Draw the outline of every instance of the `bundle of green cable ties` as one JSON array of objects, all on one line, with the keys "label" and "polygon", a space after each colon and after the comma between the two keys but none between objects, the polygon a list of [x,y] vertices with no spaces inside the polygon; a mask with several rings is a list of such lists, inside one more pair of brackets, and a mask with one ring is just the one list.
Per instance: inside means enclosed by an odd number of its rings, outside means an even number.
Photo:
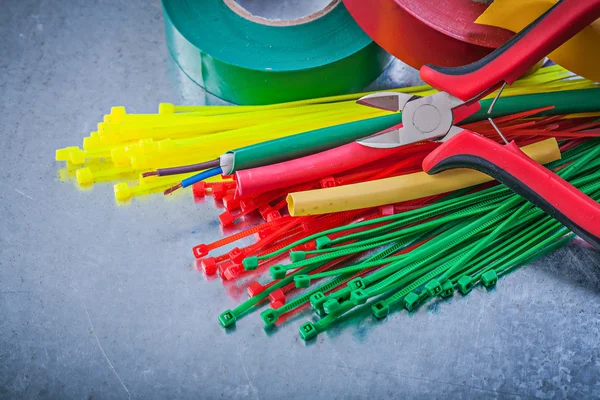
[{"label": "bundle of green cable ties", "polygon": [[[558,222],[504,186],[499,185],[485,188],[471,188],[449,194],[441,200],[423,208],[347,225],[312,235],[270,254],[244,259],[245,269],[253,269],[262,260],[272,259],[301,244],[316,240],[317,250],[290,252],[291,264],[271,266],[270,272],[275,282],[266,289],[234,309],[223,312],[218,318],[222,326],[227,327],[259,305],[273,292],[291,284],[308,290],[279,308],[262,311],[261,317],[266,327],[271,327],[284,315],[309,304],[321,318],[318,322],[306,322],[300,328],[300,336],[306,341],[326,330],[348,312],[358,307],[370,307],[376,318],[384,318],[394,309],[403,308],[411,312],[420,304],[437,296],[451,297],[456,290],[466,296],[477,283],[489,288],[495,285],[499,277],[518,267],[526,264],[571,241],[575,236]],[[593,199],[600,200],[600,140],[592,139],[563,153],[563,158],[547,166]],[[308,274],[329,263],[340,263],[351,258],[355,261],[351,265],[318,273]],[[334,277],[324,284],[312,285],[314,280]]]}]

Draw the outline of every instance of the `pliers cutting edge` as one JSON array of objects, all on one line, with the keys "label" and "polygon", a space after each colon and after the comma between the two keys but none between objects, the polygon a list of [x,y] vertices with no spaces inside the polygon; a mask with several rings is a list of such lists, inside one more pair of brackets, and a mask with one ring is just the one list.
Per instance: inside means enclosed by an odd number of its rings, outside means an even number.
[{"label": "pliers cutting edge", "polygon": [[422,79],[440,91],[432,96],[421,97],[398,93],[379,93],[368,95],[358,100],[360,104],[392,111],[402,111],[402,124],[357,141],[364,146],[379,148],[391,148],[424,141],[439,141],[444,143],[424,159],[423,170],[431,174],[454,168],[468,168],[477,170],[493,177],[540,208],[595,247],[600,249],[600,205],[564,180],[524,154],[514,142],[502,145],[454,125],[481,109],[478,100],[507,84],[511,84],[537,62],[600,17],[600,0],[562,0],[505,44],[479,61],[463,67],[445,68],[426,65],[421,68],[420,75]]}]

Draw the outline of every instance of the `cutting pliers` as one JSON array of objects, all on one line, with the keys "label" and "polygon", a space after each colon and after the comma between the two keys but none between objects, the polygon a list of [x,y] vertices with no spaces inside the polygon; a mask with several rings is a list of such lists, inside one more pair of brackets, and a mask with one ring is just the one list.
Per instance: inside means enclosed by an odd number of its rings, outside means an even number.
[{"label": "cutting pliers", "polygon": [[377,148],[390,148],[425,141],[439,141],[444,143],[427,156],[423,163],[423,170],[431,174],[454,168],[468,168],[477,170],[493,177],[540,208],[594,246],[600,249],[600,205],[563,179],[525,155],[514,142],[502,145],[454,125],[481,109],[478,100],[498,89],[514,82],[533,65],[587,26],[600,17],[600,0],[562,0],[505,44],[481,60],[463,67],[445,68],[424,65],[420,71],[421,79],[440,91],[430,96],[421,97],[398,93],[379,93],[368,95],[358,100],[360,104],[392,111],[402,111],[402,124],[357,141],[362,145]]}]

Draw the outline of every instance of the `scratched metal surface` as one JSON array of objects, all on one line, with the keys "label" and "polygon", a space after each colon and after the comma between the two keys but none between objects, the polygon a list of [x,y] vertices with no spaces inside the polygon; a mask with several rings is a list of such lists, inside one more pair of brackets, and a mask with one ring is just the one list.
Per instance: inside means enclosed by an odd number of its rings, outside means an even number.
[{"label": "scratched metal surface", "polygon": [[[427,304],[411,315],[399,311],[380,323],[367,314],[355,314],[315,341],[305,345],[297,335],[298,326],[311,315],[305,313],[268,336],[262,329],[256,313],[239,321],[237,329],[226,333],[217,323],[217,314],[241,301],[240,288],[207,280],[193,268],[190,246],[220,237],[214,203],[194,204],[188,194],[166,199],[156,195],[119,208],[114,204],[111,185],[99,184],[91,191],[81,191],[57,178],[58,165],[53,161],[54,148],[79,143],[111,105],[124,104],[133,112],[151,112],[160,101],[188,104],[215,103],[176,69],[168,56],[163,37],[161,9],[158,1],[56,1],[4,0],[0,14],[0,206],[0,398],[140,398],[328,398],[597,398],[600,394],[600,271],[600,254],[575,244],[503,278],[491,294],[479,288],[470,295]],[[416,83],[416,73],[397,61],[373,87],[382,87]]]}]

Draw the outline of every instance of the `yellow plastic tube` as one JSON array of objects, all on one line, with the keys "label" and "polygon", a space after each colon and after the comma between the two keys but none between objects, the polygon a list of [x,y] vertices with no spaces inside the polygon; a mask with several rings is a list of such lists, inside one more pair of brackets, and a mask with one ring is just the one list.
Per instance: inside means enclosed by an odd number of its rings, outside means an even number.
[{"label": "yellow plastic tube", "polygon": [[[600,20],[596,20],[591,26],[587,27],[553,52],[548,57],[554,62],[579,75],[596,82],[600,81]],[[495,0],[476,21],[476,23],[498,27],[510,30],[514,32],[519,32],[554,5],[558,0]]]},{"label": "yellow plastic tube", "polygon": [[[395,177],[337,187],[291,193],[286,197],[290,216],[302,216],[315,215],[360,209],[413,200],[449,192],[492,181],[491,177],[479,172],[467,169],[456,169],[446,171],[433,175],[421,172]],[[551,138],[522,148],[527,155],[542,164],[546,164],[559,159],[561,156],[557,141]]]}]

